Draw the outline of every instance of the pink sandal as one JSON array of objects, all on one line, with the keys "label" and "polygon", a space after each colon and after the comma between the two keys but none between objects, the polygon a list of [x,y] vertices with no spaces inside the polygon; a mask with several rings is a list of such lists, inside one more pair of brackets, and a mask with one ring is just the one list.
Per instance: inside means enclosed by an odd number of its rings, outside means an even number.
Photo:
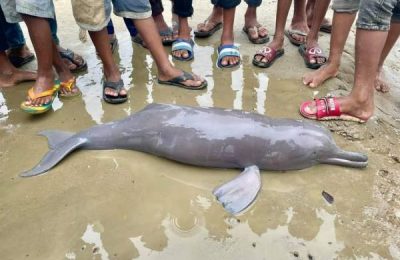
[{"label": "pink sandal", "polygon": [[[329,120],[339,120],[352,121],[361,123],[365,123],[366,121],[356,117],[346,114],[342,113],[340,109],[339,103],[335,97],[326,96],[328,97],[316,99],[313,101],[307,101],[302,103],[300,107],[300,114],[304,117],[310,119],[322,121]],[[315,114],[307,113],[306,108],[313,104],[316,105],[317,110]]]}]

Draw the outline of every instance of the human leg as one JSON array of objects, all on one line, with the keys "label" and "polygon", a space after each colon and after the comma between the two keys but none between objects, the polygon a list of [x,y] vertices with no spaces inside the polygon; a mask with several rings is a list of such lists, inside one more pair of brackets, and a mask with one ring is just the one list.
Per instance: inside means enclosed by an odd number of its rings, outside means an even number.
[{"label": "human leg", "polygon": [[349,95],[344,97],[327,99],[326,107],[323,111],[323,106],[316,105],[316,102],[310,101],[302,104],[300,110],[303,116],[310,118],[322,120],[325,118],[330,118],[329,113],[335,114],[335,118],[339,118],[344,115],[359,120],[366,121],[373,115],[374,107],[374,81],[377,73],[382,52],[387,38],[388,30],[390,26],[390,18],[392,15],[392,11],[397,1],[373,1],[361,0],[360,12],[357,21],[356,44],[356,59],[354,79],[354,85]]},{"label": "human leg", "polygon": [[283,52],[284,34],[286,21],[291,4],[293,0],[279,0],[277,4],[276,20],[275,27],[275,33],[272,41],[262,48],[254,55],[253,62],[256,66],[263,67],[269,67],[275,60],[277,58],[283,55],[284,51]]},{"label": "human leg", "polygon": [[261,44],[265,43],[269,41],[268,30],[258,22],[257,17],[257,8],[261,5],[262,1],[263,0],[246,0],[246,2],[248,6],[245,15],[245,23],[243,29],[244,32],[248,35],[248,39],[253,43],[257,44]]},{"label": "human leg", "polygon": [[312,88],[318,87],[327,80],[334,77],[338,74],[341,58],[344,48],[347,39],[352,25],[356,17],[359,6],[359,2],[357,1],[350,2],[345,0],[334,0],[333,5],[334,12],[333,21],[332,31],[330,43],[330,51],[328,59],[326,64],[317,70],[313,72],[308,73],[303,76],[303,83],[308,86]]},{"label": "human leg", "polygon": [[319,29],[324,18],[327,10],[331,0],[320,0],[315,3],[314,10],[313,20],[312,21],[310,30],[307,36],[306,42],[304,46],[300,46],[301,52],[307,66],[308,67],[313,69],[317,69],[321,66],[326,63],[327,59],[323,53],[322,49],[319,46],[318,41],[318,37]]},{"label": "human leg", "polygon": [[158,75],[159,81],[163,82],[167,82],[172,80],[176,78],[183,77],[180,82],[185,88],[192,89],[197,89],[202,88],[206,86],[206,81],[200,77],[191,73],[192,77],[185,77],[184,72],[172,66],[164,49],[162,46],[160,37],[157,33],[157,29],[155,24],[151,18],[147,18],[145,19],[138,19],[134,20],[135,25],[138,30],[141,34],[146,45],[152,55],[153,59],[154,59],[158,69]]},{"label": "human leg", "polygon": [[193,42],[190,35],[191,29],[188,23],[188,17],[191,17],[193,13],[192,0],[175,0],[173,6],[173,13],[178,16],[178,35],[177,39],[172,46],[172,56],[180,60],[188,60],[193,58]]},{"label": "human leg", "polygon": [[383,65],[389,53],[398,39],[400,34],[400,2],[398,2],[397,6],[394,8],[391,23],[390,29],[381,55],[378,70],[378,74],[375,81],[375,88],[376,90],[384,93],[388,92],[390,88],[389,83],[384,74]]}]

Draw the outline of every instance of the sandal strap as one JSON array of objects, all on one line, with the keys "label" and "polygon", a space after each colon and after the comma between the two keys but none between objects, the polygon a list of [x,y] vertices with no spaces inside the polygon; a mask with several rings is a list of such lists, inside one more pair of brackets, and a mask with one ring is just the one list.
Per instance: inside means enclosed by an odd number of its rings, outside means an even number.
[{"label": "sandal strap", "polygon": [[124,84],[122,80],[122,79],[117,82],[105,82],[103,86],[104,90],[106,88],[110,88],[114,90],[119,93],[124,86]]},{"label": "sandal strap", "polygon": [[275,49],[268,46],[264,46],[256,52],[256,55],[261,55],[266,58],[273,57],[276,55],[277,51]]},{"label": "sandal strap", "polygon": [[194,80],[194,78],[193,74],[189,73],[185,71],[182,71],[182,75],[176,77],[170,80],[170,81],[175,82],[177,82],[182,83],[187,80]]},{"label": "sandal strap", "polygon": [[218,47],[218,60],[222,60],[223,58],[227,56],[240,57],[240,55],[239,48],[236,46],[232,44],[228,44],[230,45],[222,45]]},{"label": "sandal strap", "polygon": [[38,98],[50,96],[53,96],[54,94],[58,89],[58,87],[56,86],[54,86],[50,89],[37,94],[34,93],[34,89],[33,87],[28,90],[28,95],[31,100],[34,100]]},{"label": "sandal strap", "polygon": [[340,109],[339,102],[337,102],[336,97],[326,96],[326,97],[315,99],[317,110],[316,116],[318,120],[319,119],[326,117],[339,116],[342,114]]},{"label": "sandal strap", "polygon": [[75,86],[76,82],[76,78],[74,76],[73,78],[65,82],[61,82],[60,84],[60,88],[66,89],[69,92],[73,91],[72,90]]},{"label": "sandal strap", "polygon": [[191,39],[189,40],[184,39],[180,38],[179,38],[173,43],[172,47],[172,51],[186,50],[187,51],[191,53],[193,52],[193,47],[194,43]]}]

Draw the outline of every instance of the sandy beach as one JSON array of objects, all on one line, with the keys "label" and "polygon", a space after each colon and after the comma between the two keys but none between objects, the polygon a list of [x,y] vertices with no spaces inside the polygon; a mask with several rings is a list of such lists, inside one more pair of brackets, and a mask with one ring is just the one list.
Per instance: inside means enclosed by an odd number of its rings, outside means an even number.
[{"label": "sandy beach", "polygon": [[[157,84],[157,69],[148,51],[132,41],[120,17],[113,17],[120,48],[114,56],[121,69],[123,82],[129,83],[129,101],[120,105],[106,104],[102,99],[102,68],[91,41],[83,43],[78,40],[79,27],[74,22],[69,1],[55,1],[61,45],[85,56],[89,71],[78,75],[78,84],[83,94],[81,98],[66,101],[56,100],[52,111],[40,116],[30,116],[19,108],[31,83],[24,83],[12,88],[0,89],[0,259],[192,259],[400,259],[400,42],[394,47],[384,67],[392,87],[388,94],[376,93],[375,115],[365,124],[336,121],[321,123],[331,131],[337,144],[344,149],[369,154],[369,166],[363,170],[321,165],[300,171],[280,172],[262,172],[263,187],[255,204],[245,213],[237,217],[230,216],[215,200],[211,192],[214,187],[233,178],[240,171],[201,168],[184,165],[139,152],[120,150],[75,152],[47,174],[31,178],[20,178],[18,174],[36,165],[48,149],[46,139],[36,134],[41,130],[54,129],[77,132],[91,126],[123,118],[153,102],[241,109],[269,116],[302,119],[298,111],[300,102],[328,94],[345,95],[351,90],[354,72],[354,27],[346,44],[339,75],[315,90],[302,85],[301,76],[308,71],[296,48],[285,38],[285,55],[269,69],[256,68],[251,63],[254,53],[262,46],[251,44],[242,30],[246,6],[243,2],[237,10],[235,25],[235,41],[240,47],[243,62],[237,69],[218,69],[215,65],[221,31],[207,39],[195,39],[195,59],[189,63],[173,61],[177,67],[194,72],[205,77],[210,85],[204,91],[191,91]],[[260,21],[274,34],[276,1],[264,1],[258,12]],[[195,15],[188,21],[193,28],[208,16],[212,7],[207,1],[194,1]],[[320,33],[320,44],[328,55],[330,34]],[[321,195],[323,190],[334,196],[334,204],[327,203]],[[170,1],[164,1],[166,21],[171,21]],[[25,68],[36,69],[36,61]],[[332,9],[327,15],[332,18]],[[23,26],[28,41],[29,35]]]}]

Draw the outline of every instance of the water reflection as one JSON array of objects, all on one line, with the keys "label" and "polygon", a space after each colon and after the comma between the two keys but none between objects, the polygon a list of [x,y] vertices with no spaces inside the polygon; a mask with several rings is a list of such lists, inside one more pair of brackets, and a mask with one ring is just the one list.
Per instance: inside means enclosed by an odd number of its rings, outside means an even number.
[{"label": "water reflection", "polygon": [[306,240],[291,235],[289,228],[292,219],[291,215],[296,214],[291,207],[283,212],[287,214],[287,222],[273,229],[269,229],[264,233],[260,235],[253,233],[248,221],[242,222],[238,222],[233,219],[227,219],[227,223],[232,226],[227,231],[227,236],[222,239],[213,238],[207,229],[203,226],[197,226],[197,232],[188,234],[183,236],[173,230],[177,228],[171,226],[171,223],[175,223],[171,216],[166,217],[161,224],[165,231],[168,241],[168,245],[161,251],[155,251],[147,246],[142,236],[133,237],[129,238],[139,253],[140,259],[247,259],[288,259],[298,257],[301,259],[307,259],[317,256],[318,259],[334,259],[338,257],[338,253],[345,248],[344,243],[336,240],[335,227],[335,223],[336,215],[329,213],[323,209],[316,209],[317,218],[323,221],[316,236],[310,240]]}]

